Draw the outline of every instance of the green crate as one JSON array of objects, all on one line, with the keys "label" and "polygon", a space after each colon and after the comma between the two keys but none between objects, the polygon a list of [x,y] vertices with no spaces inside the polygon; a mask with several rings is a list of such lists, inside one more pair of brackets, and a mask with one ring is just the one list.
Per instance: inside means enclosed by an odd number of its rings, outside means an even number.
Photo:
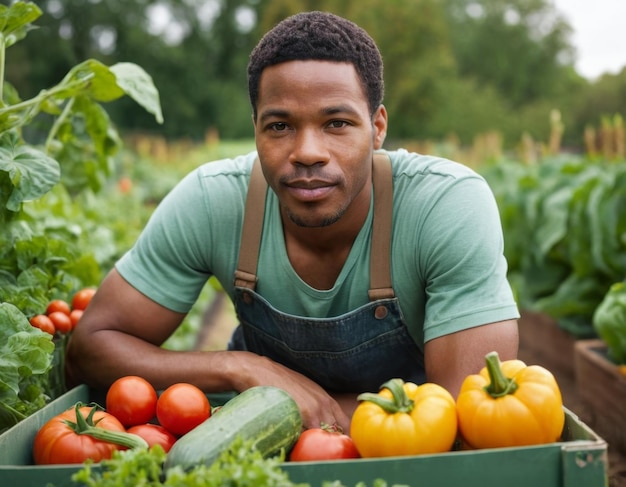
[{"label": "green crate", "polygon": [[[315,462],[284,463],[283,468],[294,482],[307,482],[313,487],[320,487],[324,481],[338,480],[348,487],[353,487],[360,481],[371,487],[375,479],[384,479],[390,487],[395,483],[413,487],[430,486],[447,486],[479,487],[502,485],[509,487],[606,487],[608,483],[607,444],[566,408],[566,422],[562,442],[528,447],[489,449],[403,457]],[[32,416],[0,435],[0,487],[45,487],[51,484],[57,487],[72,487],[71,476],[81,465],[32,466],[32,443],[37,430],[50,418],[80,401],[86,402],[93,398],[87,386],[79,386],[60,397]],[[218,405],[229,399],[230,395],[209,395],[212,405]]]}]

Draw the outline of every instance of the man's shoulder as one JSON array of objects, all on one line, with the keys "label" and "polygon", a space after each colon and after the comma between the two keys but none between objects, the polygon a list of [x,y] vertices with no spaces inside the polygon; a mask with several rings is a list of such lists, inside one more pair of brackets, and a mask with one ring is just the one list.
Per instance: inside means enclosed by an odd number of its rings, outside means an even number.
[{"label": "man's shoulder", "polygon": [[420,177],[431,176],[457,179],[471,177],[480,177],[473,169],[459,162],[439,156],[421,154],[416,152],[411,152],[405,149],[400,149],[392,151],[385,151],[389,156],[392,164],[393,172],[395,177]]},{"label": "man's shoulder", "polygon": [[253,163],[257,156],[256,152],[250,152],[250,153],[230,158],[221,159],[205,163],[198,167],[195,171],[197,175],[200,179],[242,178],[248,178],[250,174]]}]

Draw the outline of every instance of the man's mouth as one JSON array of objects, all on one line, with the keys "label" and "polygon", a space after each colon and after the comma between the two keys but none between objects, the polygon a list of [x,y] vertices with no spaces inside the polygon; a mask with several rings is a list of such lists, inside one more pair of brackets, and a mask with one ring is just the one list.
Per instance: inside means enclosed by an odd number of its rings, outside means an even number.
[{"label": "man's mouth", "polygon": [[332,182],[319,180],[307,180],[299,179],[284,183],[284,185],[289,193],[295,198],[302,201],[313,201],[318,200],[326,196],[331,192],[337,184]]}]

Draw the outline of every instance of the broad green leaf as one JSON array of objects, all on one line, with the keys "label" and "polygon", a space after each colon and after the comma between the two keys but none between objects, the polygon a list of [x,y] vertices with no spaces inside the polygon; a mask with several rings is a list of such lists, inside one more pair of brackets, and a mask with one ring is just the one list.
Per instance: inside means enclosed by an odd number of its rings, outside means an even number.
[{"label": "broad green leaf", "polygon": [[547,255],[552,248],[564,238],[567,233],[567,228],[569,212],[568,211],[573,189],[574,188],[564,187],[548,195],[543,201],[541,205],[541,210],[542,218],[536,229],[536,236],[540,251],[543,255]]},{"label": "broad green leaf", "polygon": [[536,310],[544,312],[554,318],[559,318],[570,315],[575,315],[590,316],[606,291],[606,289],[600,289],[597,280],[591,277],[586,277],[582,278],[572,274],[562,282],[551,296],[537,300]]},{"label": "broad green leaf", "polygon": [[118,63],[110,67],[111,72],[115,74],[118,86],[129,96],[132,98],[148,112],[154,115],[158,123],[163,123],[163,119],[158,91],[155,86],[151,77],[138,65],[126,62],[124,63]]},{"label": "broad green leaf", "polygon": [[113,155],[118,151],[122,144],[118,134],[111,123],[108,115],[101,105],[89,98],[84,96],[78,96],[72,107],[74,113],[79,113],[83,115],[85,123],[84,129],[91,139],[95,147],[95,150],[99,157],[107,157]]},{"label": "broad green leaf", "polygon": [[[3,325],[0,329],[0,383],[0,389],[9,390],[15,393],[19,392],[19,381],[22,376],[28,376],[34,374],[41,374],[47,372],[51,364],[52,353],[54,349],[51,336],[31,326],[26,317],[18,308],[8,303],[0,303],[0,321]],[[0,396],[4,395],[0,391]]]},{"label": "broad green leaf", "polygon": [[22,202],[38,198],[50,190],[60,179],[60,167],[57,161],[51,158],[44,153],[30,146],[20,145],[4,145],[5,137],[0,142],[0,171],[8,172],[13,188],[5,204],[10,211],[18,211]]},{"label": "broad green leaf", "polygon": [[6,132],[12,129],[20,128],[29,124],[40,111],[42,103],[46,100],[42,97],[39,96],[32,99],[29,103],[18,106],[10,106],[0,109],[0,133]]},{"label": "broad green leaf", "polygon": [[36,4],[29,2],[25,2],[19,1],[8,7],[0,5],[0,34],[4,39],[5,47],[9,47],[25,37],[28,31],[32,29],[31,23],[43,14],[41,10]]},{"label": "broad green leaf", "polygon": [[68,88],[73,87],[70,93],[63,93],[59,96],[75,96],[81,93],[87,94],[94,99],[101,102],[107,102],[115,100],[123,96],[125,92],[117,84],[115,75],[107,66],[96,60],[89,59],[73,67],[58,86]]},{"label": "broad green leaf", "polygon": [[570,222],[567,240],[569,258],[572,263],[572,267],[575,273],[580,276],[591,275],[594,271],[592,259],[589,259],[589,252],[591,236],[588,226],[588,219],[587,208],[590,194],[594,187],[598,185],[598,175],[594,175],[578,184],[574,191],[570,208]]},{"label": "broad green leaf", "polygon": [[[51,336],[30,325],[25,315],[14,305],[7,303],[0,303],[0,368],[0,432],[6,429],[43,406],[47,398],[44,387],[48,373],[52,366],[53,355],[55,347]],[[21,394],[27,390],[26,396]]]},{"label": "broad green leaf", "polygon": [[15,87],[9,82],[5,81],[3,86],[3,90],[2,92],[4,100],[3,100],[6,104],[13,105],[21,102],[22,101]]},{"label": "broad green leaf", "polygon": [[591,238],[590,256],[596,270],[610,275],[611,271],[610,266],[606,259],[607,255],[607,251],[612,244],[613,238],[610,231],[606,233],[603,223],[605,219],[611,219],[614,215],[604,213],[605,204],[608,194],[614,190],[610,180],[615,175],[607,172],[599,184],[594,187],[589,196],[587,208],[587,212],[589,225],[587,229]]},{"label": "broad green leaf", "polygon": [[610,358],[619,364],[626,364],[626,280],[612,285],[603,300],[595,311],[593,317],[593,326],[599,335],[608,346]]}]

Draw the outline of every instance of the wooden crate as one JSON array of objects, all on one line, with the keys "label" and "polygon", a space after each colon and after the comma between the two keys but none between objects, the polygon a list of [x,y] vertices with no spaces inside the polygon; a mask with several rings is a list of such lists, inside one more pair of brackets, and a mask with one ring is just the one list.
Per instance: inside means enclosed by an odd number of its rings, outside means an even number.
[{"label": "wooden crate", "polygon": [[607,358],[607,348],[603,341],[599,339],[578,340],[575,347],[575,369],[577,390],[581,400],[589,407],[590,420],[594,428],[612,447],[626,453],[626,375],[620,372],[619,367]]},{"label": "wooden crate", "polygon": [[518,321],[519,327],[520,350],[529,349],[536,358],[535,365],[540,365],[546,368],[558,376],[563,375],[567,378],[573,380],[575,376],[574,363],[574,347],[577,340],[574,336],[559,327],[557,321],[545,314],[525,310],[521,312],[521,317]]},{"label": "wooden crate", "polygon": [[[608,487],[608,467],[607,444],[574,414],[566,409],[566,419],[562,437],[558,442],[520,447],[457,451],[411,456],[313,462],[286,462],[282,466],[293,482],[307,483],[313,487],[322,487],[326,481],[340,481],[349,487],[363,481],[369,487],[378,479],[385,479],[389,485],[479,487],[501,485],[511,487]],[[70,407],[77,401],[90,402],[94,397],[86,386],[81,385],[57,399],[36,413],[0,435],[0,487],[46,487],[51,484],[57,487],[76,487],[70,478],[83,465],[32,465],[32,446],[37,430],[53,415]],[[221,404],[233,395],[226,393],[218,396],[209,395],[212,404]]]}]

